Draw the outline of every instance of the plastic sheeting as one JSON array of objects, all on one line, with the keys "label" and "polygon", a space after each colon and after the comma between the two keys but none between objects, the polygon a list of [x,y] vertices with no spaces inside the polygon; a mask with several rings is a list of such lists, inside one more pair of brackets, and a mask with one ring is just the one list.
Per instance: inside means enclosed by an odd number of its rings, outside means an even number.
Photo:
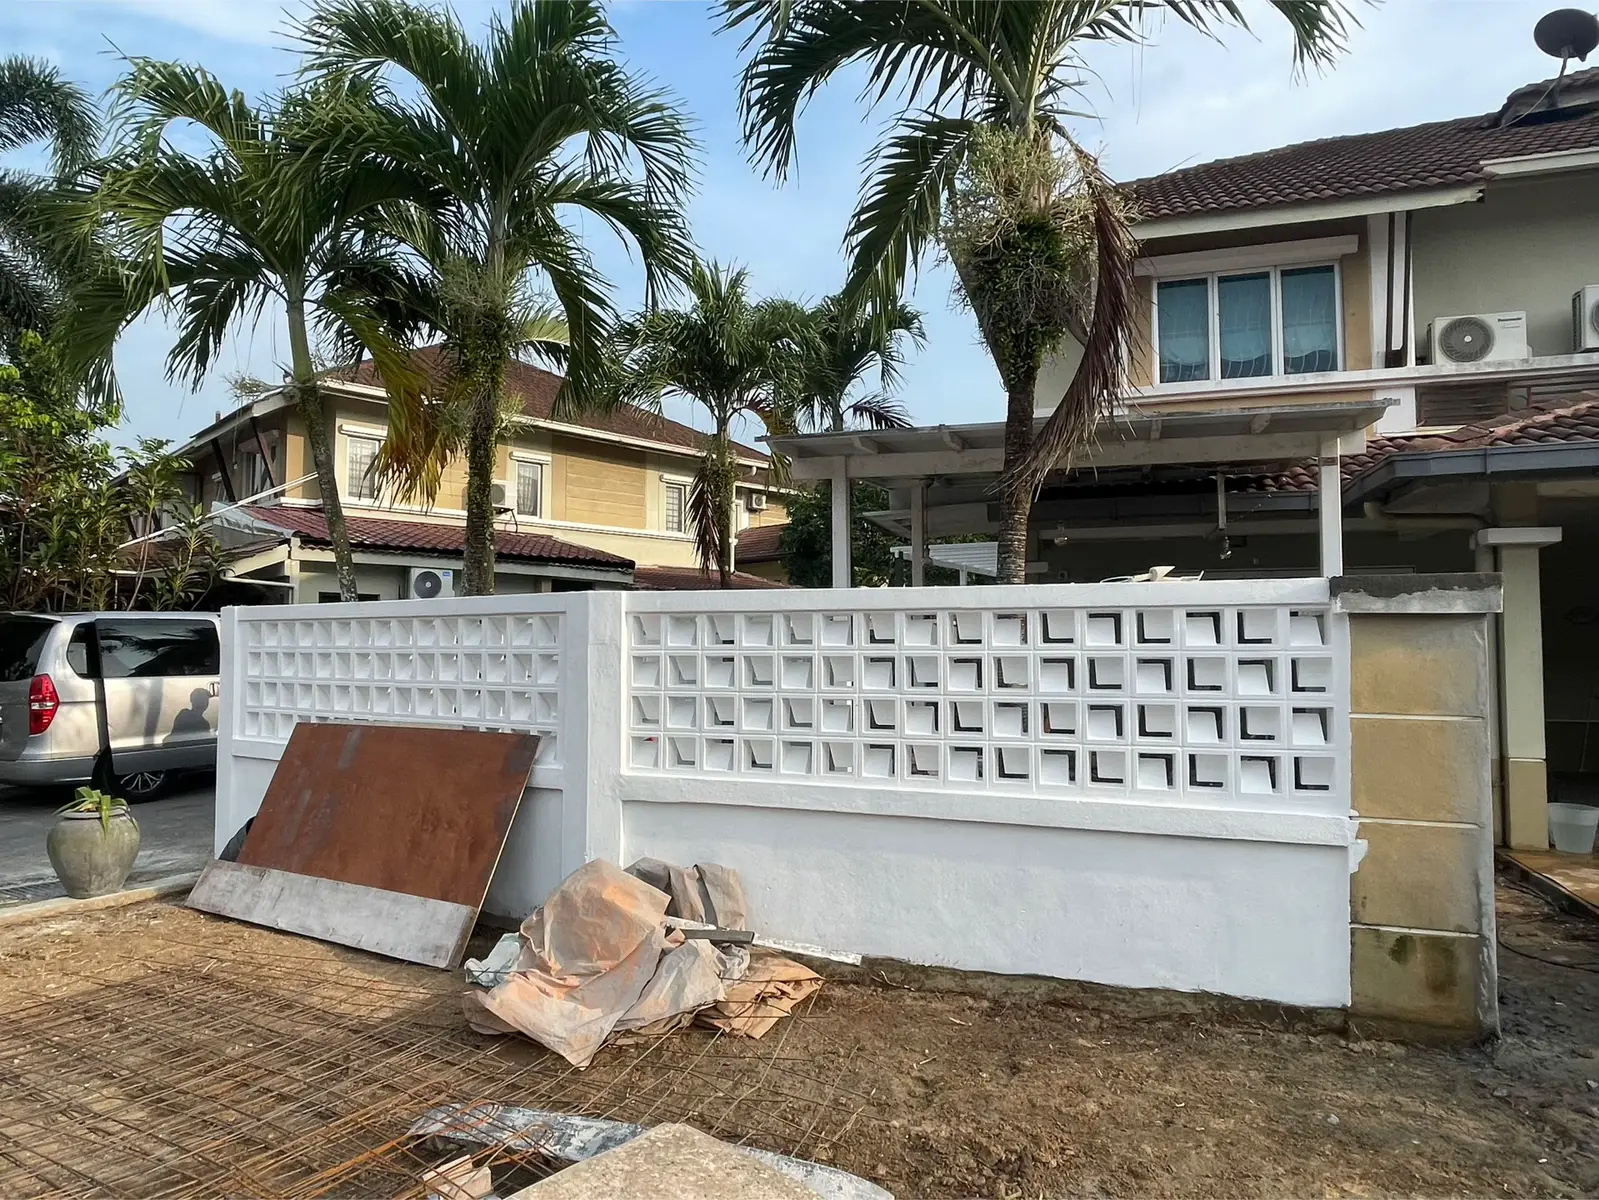
[{"label": "plastic sheeting", "polygon": [[599,859],[575,870],[520,927],[520,949],[512,962],[504,940],[468,977],[494,983],[492,990],[466,992],[462,1006],[469,1025],[483,1033],[523,1033],[581,1068],[615,1034],[660,1035],[700,1017],[703,1023],[744,1036],[759,1037],[822,983],[819,976],[792,960],[698,939],[687,940],[664,920],[668,915],[734,929],[747,921],[746,899],[736,871],[710,863],[686,869],[653,860],[640,860],[626,871]]}]

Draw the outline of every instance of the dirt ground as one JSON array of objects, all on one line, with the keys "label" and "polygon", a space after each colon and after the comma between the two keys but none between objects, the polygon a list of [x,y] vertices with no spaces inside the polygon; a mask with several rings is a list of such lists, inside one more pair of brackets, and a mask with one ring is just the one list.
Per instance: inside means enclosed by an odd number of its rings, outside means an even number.
[{"label": "dirt ground", "polygon": [[[880,1183],[900,1197],[1599,1195],[1599,928],[1507,883],[1500,888],[1502,1039],[1470,1050],[1367,1041],[1108,990],[967,995],[879,983],[830,982],[803,1014],[760,1043],[732,1045],[691,1030],[654,1046],[608,1049],[581,1075],[525,1045],[464,1032],[455,1010],[456,978],[155,904],[0,931],[0,1114],[27,1098],[29,1118],[0,1117],[0,1195],[128,1193],[97,1155],[124,1158],[142,1126],[186,1172],[167,1194],[276,1194],[270,1171],[299,1156],[279,1194],[356,1194],[334,1168],[362,1136],[375,1148],[430,1103],[491,1098],[533,1103],[561,1096],[588,1112],[646,1121],[684,1118],[726,1137],[821,1159]],[[324,1106],[359,1106],[362,1116],[334,1137],[303,1137],[282,1120],[262,1139],[273,1152],[207,1177],[205,1157],[236,1153],[266,1099],[233,1100],[228,1135],[184,1139],[173,1131],[230,1072],[242,1076],[264,1064],[301,1117],[315,1109],[292,1088],[319,1089]],[[294,1055],[332,1063],[327,1031],[358,1043],[361,1066],[296,1076]],[[27,1156],[56,1120],[78,1131],[80,1158],[67,1167],[54,1141],[48,1158]],[[102,1148],[85,1141],[83,1112],[121,1120]],[[159,1112],[151,1075],[170,1069],[182,1100]],[[139,1075],[142,1118],[116,1117]],[[84,1013],[85,1031],[60,1040],[71,1014]],[[157,1057],[129,1059],[141,1037]],[[230,1005],[250,1010],[228,1027]]]}]

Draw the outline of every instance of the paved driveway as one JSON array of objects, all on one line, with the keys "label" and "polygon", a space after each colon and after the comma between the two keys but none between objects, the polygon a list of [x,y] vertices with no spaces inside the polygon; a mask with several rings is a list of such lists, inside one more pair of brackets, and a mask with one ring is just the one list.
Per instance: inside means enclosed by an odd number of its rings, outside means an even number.
[{"label": "paved driveway", "polygon": [[[214,787],[209,777],[197,776],[193,786],[167,797],[135,804],[132,809],[141,829],[141,845],[130,884],[201,868],[211,858]],[[71,797],[66,790],[0,789],[0,903],[60,894],[42,886],[56,880],[45,849],[46,834],[56,819],[53,811]]]}]

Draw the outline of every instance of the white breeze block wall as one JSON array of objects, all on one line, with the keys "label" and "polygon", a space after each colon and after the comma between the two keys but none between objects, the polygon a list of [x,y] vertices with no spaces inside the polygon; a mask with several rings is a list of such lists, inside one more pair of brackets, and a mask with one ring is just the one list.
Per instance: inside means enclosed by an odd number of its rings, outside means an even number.
[{"label": "white breeze block wall", "polygon": [[552,737],[491,890],[489,910],[520,918],[568,871],[592,856],[724,862],[743,871],[757,927],[770,935],[929,964],[1208,991],[1311,1005],[1346,1005],[1349,994],[1348,646],[1344,618],[1331,612],[1325,580],[981,588],[577,594],[229,611],[218,844],[256,807],[293,720],[334,718],[536,729]]}]

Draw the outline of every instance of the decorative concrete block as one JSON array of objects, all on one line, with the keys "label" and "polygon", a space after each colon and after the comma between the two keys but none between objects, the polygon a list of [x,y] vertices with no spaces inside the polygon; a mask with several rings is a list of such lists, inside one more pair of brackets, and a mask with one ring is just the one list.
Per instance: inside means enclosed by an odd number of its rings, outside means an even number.
[{"label": "decorative concrete block", "polygon": [[512,1200],[673,1200],[690,1196],[704,1200],[815,1200],[815,1192],[745,1152],[684,1124],[660,1125],[619,1146],[563,1170],[514,1194]]},{"label": "decorative concrete block", "polygon": [[1491,1033],[1479,999],[1488,983],[1483,978],[1486,967],[1482,937],[1404,932],[1357,927],[1351,930],[1351,1018],[1363,1017],[1450,1029],[1473,1035]]},{"label": "decorative concrete block", "polygon": [[1490,683],[1486,617],[1479,615],[1354,615],[1349,618],[1351,646],[1351,713],[1356,714],[1382,714],[1487,717]]},{"label": "decorative concrete block", "polygon": [[1489,811],[1490,763],[1489,730],[1486,721],[1475,719],[1394,719],[1379,717],[1351,718],[1352,808],[1363,817],[1481,823]]},{"label": "decorative concrete block", "polygon": [[1397,824],[1362,819],[1357,836],[1368,844],[1366,855],[1351,879],[1351,919],[1354,923],[1476,933],[1482,930],[1480,910],[1482,843],[1488,835],[1481,827]]}]

